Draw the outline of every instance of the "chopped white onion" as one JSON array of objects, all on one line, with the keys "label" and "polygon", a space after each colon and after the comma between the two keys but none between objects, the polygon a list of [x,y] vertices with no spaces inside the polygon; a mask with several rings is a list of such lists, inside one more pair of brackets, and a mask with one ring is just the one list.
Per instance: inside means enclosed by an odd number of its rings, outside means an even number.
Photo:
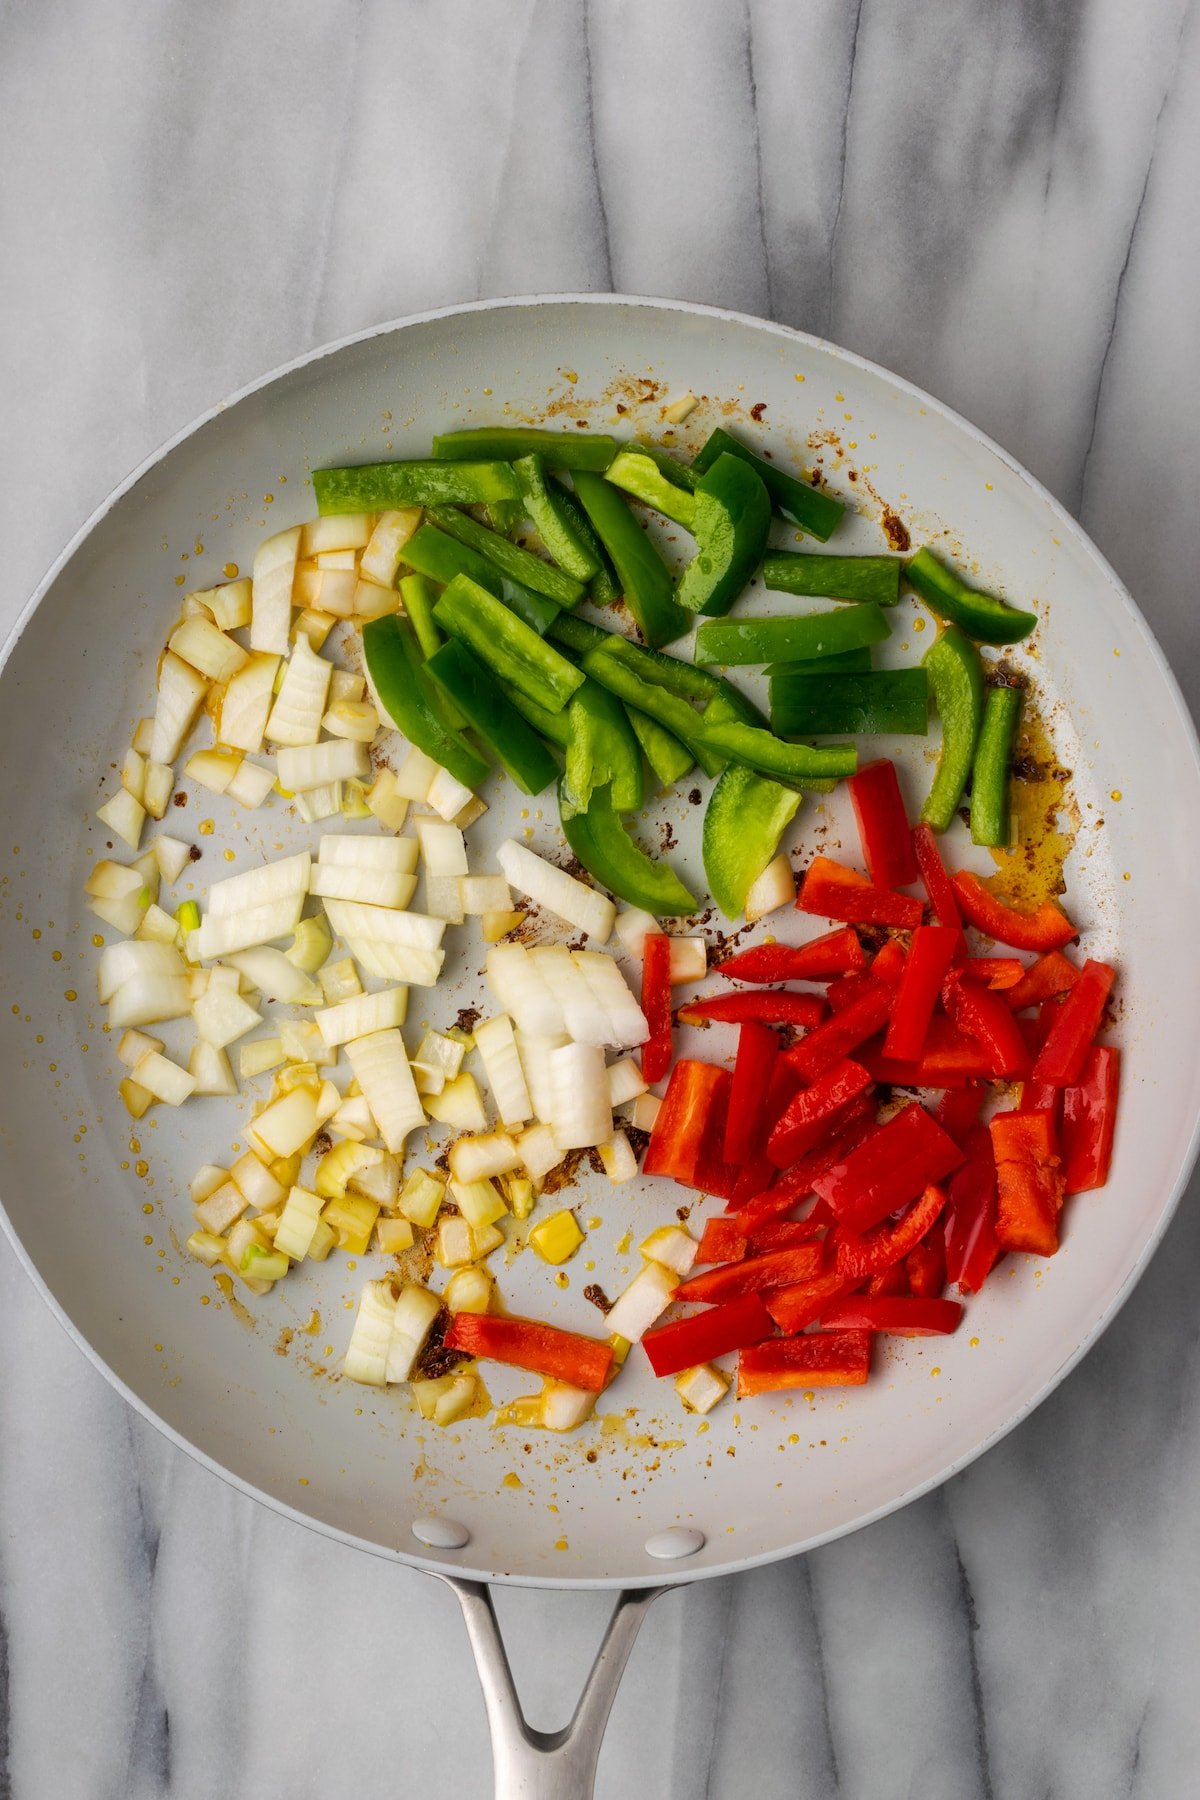
[{"label": "chopped white onion", "polygon": [[511,910],[511,892],[503,876],[463,876],[460,881],[460,892],[462,909],[467,915],[480,916],[495,912],[507,912]]},{"label": "chopped white onion", "polygon": [[325,833],[321,838],[318,854],[320,867],[358,868],[396,873],[416,873],[419,848],[416,838],[382,838],[358,834],[343,834]]},{"label": "chopped white onion", "polygon": [[449,1149],[449,1166],[453,1185],[474,1183],[517,1170],[522,1166],[522,1157],[513,1138],[501,1130],[487,1134],[459,1137]]},{"label": "chopped white onion", "polygon": [[680,1225],[668,1225],[653,1231],[643,1242],[640,1247],[643,1257],[652,1262],[660,1263],[681,1278],[687,1276],[695,1261],[699,1246],[697,1241]]},{"label": "chopped white onion", "polygon": [[370,512],[323,515],[299,527],[299,555],[310,558],[342,550],[360,550],[369,543],[375,523],[374,517]]},{"label": "chopped white onion", "polygon": [[457,877],[466,875],[468,868],[465,844],[462,832],[454,825],[440,819],[421,816],[414,820],[416,833],[424,866],[429,875],[441,877]]},{"label": "chopped white onion", "polygon": [[680,1278],[660,1263],[647,1263],[624,1291],[606,1316],[605,1324],[608,1331],[631,1342],[639,1342],[645,1333],[672,1301]]},{"label": "chopped white onion", "polygon": [[596,890],[551,864],[515,840],[509,839],[500,845],[496,855],[502,871],[511,886],[577,929],[603,943],[611,934],[616,914],[613,902]]},{"label": "chopped white onion", "polygon": [[549,1378],[545,1378],[541,1399],[542,1424],[545,1429],[560,1432],[573,1430],[591,1417],[597,1397],[595,1393]]},{"label": "chopped white onion", "polygon": [[635,1178],[638,1171],[636,1158],[624,1130],[616,1130],[608,1141],[599,1145],[599,1152],[606,1175],[613,1184],[620,1184]]},{"label": "chopped white onion", "polygon": [[780,908],[794,904],[796,893],[796,878],[791,862],[786,853],[780,852],[753,883],[747,893],[744,910],[748,922],[753,922]]},{"label": "chopped white onion", "polygon": [[164,816],[174,789],[174,770],[171,764],[152,761],[148,761],[146,765],[142,802],[149,816],[160,821]]},{"label": "chopped white onion", "polygon": [[194,616],[185,619],[172,634],[169,640],[169,649],[211,681],[223,684],[248,661],[248,653],[206,616]]},{"label": "chopped white onion", "polygon": [[301,636],[294,647],[268,719],[265,736],[271,743],[293,747],[314,745],[318,742],[332,674],[332,664],[313,651],[307,640]]},{"label": "chopped white onion", "polygon": [[214,958],[275,941],[290,934],[298,924],[305,897],[305,893],[297,893],[224,917],[204,916],[200,926],[188,936],[188,952],[203,958]]},{"label": "chopped white onion", "polygon": [[630,1125],[639,1130],[649,1133],[653,1131],[662,1102],[661,1098],[651,1093],[647,1092],[636,1097],[626,1110],[626,1116]]},{"label": "chopped white onion", "polygon": [[285,952],[271,947],[261,946],[230,954],[227,959],[230,965],[249,981],[268,998],[288,1004],[319,1005],[322,998],[321,989]]},{"label": "chopped white onion", "polygon": [[381,769],[366,797],[366,802],[371,812],[385,829],[398,832],[406,822],[409,802],[398,790],[396,775],[390,768]]},{"label": "chopped white onion", "polygon": [[275,679],[281,659],[279,655],[265,653],[254,656],[228,683],[221,701],[217,735],[222,744],[251,753],[258,752],[262,747],[267,721],[272,707]]},{"label": "chopped white onion", "polygon": [[325,1044],[331,1048],[374,1033],[398,1027],[404,1022],[407,1008],[407,987],[394,987],[369,994],[363,994],[316,1013],[315,1020]]},{"label": "chopped white onion", "polygon": [[505,1127],[521,1125],[533,1116],[532,1104],[511,1022],[507,1015],[501,1014],[477,1025],[474,1030],[475,1046],[479,1053],[498,1114]]},{"label": "chopped white onion", "polygon": [[262,1023],[262,1016],[235,992],[223,991],[210,983],[205,992],[194,1002],[192,1009],[200,1039],[218,1049],[223,1049]]},{"label": "chopped white onion", "polygon": [[362,554],[360,566],[362,574],[369,579],[387,588],[395,588],[398,570],[401,564],[403,547],[419,526],[422,515],[420,508],[409,507],[381,512]]},{"label": "chopped white onion", "polygon": [[191,860],[190,847],[185,843],[168,835],[160,834],[153,840],[153,848],[163,881],[173,884]]},{"label": "chopped white onion", "polygon": [[457,822],[459,817],[475,798],[472,791],[443,768],[437,766],[426,795],[426,802],[446,821]]},{"label": "chopped white onion", "polygon": [[550,1053],[549,1059],[553,1100],[552,1124],[556,1141],[561,1150],[595,1146],[607,1141],[612,1135],[612,1116],[603,1051],[596,1046],[572,1043]]},{"label": "chopped white onion", "polygon": [[252,582],[248,576],[196,595],[207,605],[216,624],[225,632],[243,628],[250,624],[252,613]]},{"label": "chopped white onion", "polygon": [[117,988],[109,1005],[108,1024],[112,1030],[143,1026],[185,1016],[190,1011],[191,1002],[186,974],[142,974],[133,974]]},{"label": "chopped white onion", "polygon": [[181,658],[168,650],[162,658],[159,669],[157,701],[151,740],[150,760],[164,764],[173,763],[190,731],[208,686],[206,679]]},{"label": "chopped white onion", "polygon": [[645,1092],[647,1086],[637,1062],[628,1056],[609,1066],[608,1073],[611,1105],[615,1107]]},{"label": "chopped white onion", "polygon": [[683,1371],[675,1377],[674,1386],[685,1406],[691,1411],[706,1415],[724,1396],[731,1386],[731,1377],[724,1371],[709,1363],[704,1363]]},{"label": "chopped white onion", "polygon": [[310,879],[309,892],[322,898],[358,902],[381,908],[404,909],[412,898],[418,882],[415,875],[370,868],[330,866],[322,862],[314,866]]},{"label": "chopped white onion", "polygon": [[283,655],[288,651],[291,616],[292,589],[301,537],[301,527],[294,527],[265,540],[257,549],[253,562],[250,643],[253,651]]},{"label": "chopped white onion", "polygon": [[504,1011],[511,1015],[518,1030],[533,1037],[547,1037],[565,1034],[566,1026],[562,1005],[539,971],[528,950],[520,944],[499,944],[488,951],[486,977]]},{"label": "chopped white onion", "polygon": [[659,922],[648,912],[639,908],[629,908],[618,912],[615,922],[615,933],[627,953],[638,960],[642,959],[645,937],[660,932]]},{"label": "chopped white onion", "polygon": [[609,1035],[606,1041],[614,1047],[627,1048],[642,1044],[649,1035],[649,1026],[614,958],[600,952],[575,952],[571,958],[586,980],[597,1000],[607,1014]]},{"label": "chopped white onion", "polygon": [[96,817],[135,851],[137,851],[147,810],[128,788],[122,787],[103,805],[97,809]]},{"label": "chopped white onion", "polygon": [[474,1077],[465,1070],[452,1080],[447,1081],[436,1095],[427,1095],[424,1104],[429,1117],[461,1131],[482,1132],[487,1129],[487,1115]]},{"label": "chopped white onion", "polygon": [[616,1043],[607,1010],[597,997],[582,968],[565,945],[532,947],[527,954],[537,971],[560,1005],[567,1034],[576,1042],[594,1046]]},{"label": "chopped white onion", "polygon": [[207,904],[209,917],[225,918],[307,891],[311,862],[310,853],[303,851],[250,869],[212,884],[209,890]]},{"label": "chopped white onion", "polygon": [[519,1135],[516,1141],[521,1158],[531,1180],[536,1184],[540,1184],[548,1173],[562,1161],[563,1153],[549,1124],[539,1123],[529,1127]]},{"label": "chopped white onion", "polygon": [[554,1098],[549,1059],[552,1052],[570,1041],[563,1032],[542,1037],[516,1029],[515,1037],[535,1119],[548,1122],[553,1116],[553,1102]]},{"label": "chopped white onion", "polygon": [[237,1082],[225,1051],[202,1040],[194,1045],[189,1057],[188,1069],[195,1082],[194,1092],[199,1096],[231,1097],[238,1092]]},{"label": "chopped white onion", "polygon": [[352,741],[334,739],[311,745],[280,748],[277,759],[280,786],[291,794],[301,794],[342,780],[365,777],[370,772],[370,762],[364,745]]},{"label": "chopped white onion", "polygon": [[265,1108],[246,1129],[247,1134],[260,1142],[270,1157],[289,1157],[302,1150],[314,1137],[319,1126],[317,1103],[314,1095],[307,1087],[295,1087]]},{"label": "chopped white onion", "polygon": [[118,988],[135,975],[185,975],[185,967],[177,949],[165,944],[133,940],[107,946],[102,951],[97,962],[97,990],[99,999],[103,1004],[112,999]]},{"label": "chopped white onion", "polygon": [[238,753],[223,749],[206,749],[194,753],[184,765],[183,773],[185,778],[217,794],[225,794],[240,765],[241,758]]},{"label": "chopped white onion", "polygon": [[347,1378],[365,1385],[384,1386],[387,1378],[388,1356],[396,1307],[389,1283],[385,1280],[367,1282],[361,1290],[356,1318],[343,1363],[343,1371]]},{"label": "chopped white onion", "polygon": [[439,770],[439,765],[415,745],[411,745],[399,769],[394,775],[395,791],[398,796],[408,801],[427,802],[432,781]]},{"label": "chopped white onion", "polygon": [[169,1105],[180,1105],[191,1095],[196,1086],[196,1079],[180,1066],[156,1051],[149,1051],[133,1069],[133,1079],[158,1099]]},{"label": "chopped white onion", "polygon": [[392,1315],[392,1324],[386,1358],[386,1381],[401,1382],[409,1379],[431,1328],[441,1310],[441,1299],[419,1284],[408,1284],[401,1291]]},{"label": "chopped white onion", "polygon": [[408,1135],[425,1123],[425,1112],[418,1094],[400,1033],[397,1029],[385,1029],[348,1042],[345,1047],[348,1059],[387,1149],[395,1153],[401,1150]]}]

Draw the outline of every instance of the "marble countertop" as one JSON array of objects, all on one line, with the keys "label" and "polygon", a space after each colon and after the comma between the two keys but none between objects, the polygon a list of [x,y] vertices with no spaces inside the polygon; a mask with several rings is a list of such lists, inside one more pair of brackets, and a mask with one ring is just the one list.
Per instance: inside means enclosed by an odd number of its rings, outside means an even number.
[{"label": "marble countertop", "polygon": [[[1200,10],[1186,0],[942,0],[440,0],[259,0],[259,4],[58,0],[4,8],[0,24],[0,312],[6,427],[0,449],[0,632],[83,516],[152,448],[228,391],[317,343],[411,311],[486,294],[608,288],[718,302],[826,334],[929,388],[1001,441],[1075,511],[1132,588],[1195,705],[1200,694],[1190,487],[1200,460]],[[608,1731],[598,1791],[635,1800],[900,1800],[1177,1800],[1200,1791],[1197,1306],[1200,1212],[1193,1189],[1140,1288],[1095,1351],[1033,1418],[958,1479],[901,1514],[804,1559],[667,1596],[650,1613]],[[257,1506],[193,1464],[125,1406],[60,1331],[0,1240],[0,1796],[24,1800],[336,1800],[484,1795],[490,1779],[484,1714],[456,1604],[439,1584],[325,1541]],[[604,1624],[604,1596],[504,1592],[498,1602],[528,1707],[539,1724],[565,1719]]]}]

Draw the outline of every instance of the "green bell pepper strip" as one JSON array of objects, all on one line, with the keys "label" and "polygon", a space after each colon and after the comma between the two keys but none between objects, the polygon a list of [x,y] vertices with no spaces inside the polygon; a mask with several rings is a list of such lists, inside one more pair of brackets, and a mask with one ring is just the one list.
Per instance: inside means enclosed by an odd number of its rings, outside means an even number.
[{"label": "green bell pepper strip", "polygon": [[689,531],[694,528],[698,502],[695,494],[676,485],[662,472],[653,458],[635,449],[621,449],[605,473],[605,479]]},{"label": "green bell pepper strip", "polygon": [[844,556],[770,550],[763,558],[762,573],[764,584],[768,590],[789,592],[794,595],[820,597],[890,606],[898,602],[902,558],[889,556]]},{"label": "green bell pepper strip", "polygon": [[942,742],[933,782],[921,810],[920,819],[940,833],[950,827],[961,801],[975,756],[984,712],[984,692],[982,666],[976,646],[954,625],[946,626],[922,660],[928,674],[932,705],[942,721]]},{"label": "green bell pepper strip", "polygon": [[1025,638],[1037,625],[1037,615],[1014,609],[995,596],[969,586],[926,546],[917,552],[906,565],[905,577],[922,600],[939,616],[956,625],[977,641],[989,643],[1011,643]]},{"label": "green bell pepper strip", "polygon": [[716,428],[694,460],[693,467],[701,473],[708,469],[722,453],[739,457],[753,466],[767,488],[775,511],[823,542],[829,538],[846,509],[843,503],[761,458],[724,429]]},{"label": "green bell pepper strip", "polygon": [[597,571],[588,583],[588,599],[598,607],[611,606],[620,596],[620,589],[612,562],[573,490],[567,488],[559,480],[550,477],[549,487],[561,512],[569,520],[573,530],[595,558]]},{"label": "green bell pepper strip", "polygon": [[[560,607],[573,607],[584,594],[584,584],[527,550],[483,526],[467,514],[453,507],[434,506],[429,509],[429,520],[457,541],[475,550],[511,579],[555,602]],[[441,466],[449,468],[462,465],[446,464]]]},{"label": "green bell pepper strip", "polygon": [[[699,737],[700,717],[688,701],[658,684],[635,659],[621,653],[614,654],[606,645],[587,652],[580,663],[585,672],[625,703],[647,714],[684,743],[706,774],[717,774],[725,761],[701,743]],[[640,647],[629,645],[635,652]]]},{"label": "green bell pepper strip", "polygon": [[689,611],[715,615],[728,613],[757,569],[767,544],[771,518],[770,496],[755,470],[736,456],[722,456],[698,479],[695,496],[695,520],[692,529],[698,545],[697,552],[685,568],[676,589],[676,600]]},{"label": "green bell pepper strip", "polygon": [[560,504],[558,494],[548,484],[542,459],[535,453],[515,461],[513,468],[521,487],[525,509],[552,560],[569,576],[586,584],[598,573],[600,564],[582,537],[577,534],[566,511]]},{"label": "green bell pepper strip", "polygon": [[766,731],[769,727],[767,719],[757,706],[726,677],[717,677],[718,691],[703,709],[701,717],[704,726],[735,722]]},{"label": "green bell pepper strip", "polygon": [[647,680],[665,691],[688,700],[712,700],[722,691],[722,679],[682,659],[634,642],[617,633],[604,633],[603,652],[639,670]]},{"label": "green bell pepper strip", "polygon": [[439,434],[433,440],[433,456],[441,460],[468,461],[493,459],[510,462],[532,454],[540,455],[552,467],[604,471],[618,450],[617,441],[610,436],[579,431],[563,432],[532,428],[484,427]]},{"label": "green bell pepper strip", "polygon": [[486,589],[464,575],[458,575],[445,588],[434,609],[434,620],[443,631],[466,644],[503,684],[519,689],[548,710],[561,710],[583,685],[583,675],[561,652],[530,628]]},{"label": "green bell pepper strip", "polygon": [[696,663],[732,666],[771,664],[822,658],[882,641],[890,635],[889,623],[878,605],[867,603],[847,608],[838,608],[807,614],[704,623],[696,631],[695,654]]},{"label": "green bell pepper strip", "polygon": [[554,641],[562,644],[576,655],[581,656],[605,643],[613,634],[585,619],[562,612],[548,630],[547,635]]},{"label": "green bell pepper strip", "polygon": [[560,785],[560,809],[563,831],[570,849],[595,880],[630,905],[643,908],[657,918],[681,916],[695,912],[699,904],[665,861],[648,857],[627,833],[606,786],[596,790],[587,812],[570,815],[564,805]]},{"label": "green bell pepper strip", "polygon": [[468,720],[473,730],[525,793],[536,796],[556,781],[559,767],[547,747],[513,705],[499,684],[462,642],[452,641],[445,643],[426,664],[430,676]]},{"label": "green bell pepper strip", "polygon": [[656,720],[632,707],[626,706],[625,711],[647,762],[662,788],[670,788],[685,777],[695,765],[692,753],[679,739]]},{"label": "green bell pepper strip", "polygon": [[433,618],[433,610],[437,600],[435,584],[423,573],[414,573],[400,578],[399,589],[405,613],[411,622],[423,655],[428,659],[441,645],[444,639]]},{"label": "green bell pepper strip", "polygon": [[667,450],[657,445],[639,439],[624,448],[649,457],[665,477],[673,486],[694,493],[698,478],[698,473],[693,465],[681,462]]},{"label": "green bell pepper strip", "polygon": [[771,725],[780,736],[858,735],[890,732],[923,735],[928,729],[928,677],[922,667],[855,675],[793,675],[786,672],[773,672],[770,683]]},{"label": "green bell pepper strip", "polygon": [[704,743],[731,762],[738,763],[785,781],[834,780],[854,774],[857,768],[857,750],[853,744],[817,746],[801,743],[786,743],[769,731],[739,722],[708,723],[706,718],[701,733]]},{"label": "green bell pepper strip", "polygon": [[408,622],[393,614],[364,623],[362,632],[364,663],[386,721],[466,786],[476,789],[488,775],[489,766],[459,731],[448,724],[442,694],[429,678],[416,636]]},{"label": "green bell pepper strip", "polygon": [[647,642],[656,647],[684,635],[692,624],[686,612],[675,603],[673,577],[619,492],[599,474],[577,470],[574,480],[576,494],[614,565],[624,599]]},{"label": "green bell pepper strip", "polygon": [[570,741],[569,706],[557,712],[551,712],[513,687],[508,692],[508,697],[515,708],[539,734],[558,749],[565,751]]},{"label": "green bell pepper strip", "polygon": [[1018,687],[996,687],[988,690],[974,760],[970,812],[972,841],[977,845],[993,848],[1006,847],[1010,840],[1010,774],[1013,746],[1023,704],[1023,690]]},{"label": "green bell pepper strip", "polygon": [[872,658],[870,646],[865,646],[819,658],[790,660],[776,665],[770,670],[771,674],[785,671],[797,674],[866,674],[872,670]]},{"label": "green bell pepper strip", "polygon": [[725,916],[733,920],[742,914],[750,888],[775,856],[783,833],[801,805],[801,794],[742,765],[730,764],[716,783],[706,808],[702,833],[702,857],[712,897]]},{"label": "green bell pepper strip", "polygon": [[313,487],[320,515],[378,511],[418,505],[489,503],[519,498],[519,485],[509,464],[498,461],[448,463],[428,460],[409,460],[351,467],[321,469],[313,472]]},{"label": "green bell pepper strip", "polygon": [[510,537],[525,517],[525,508],[522,501],[502,500],[490,503],[486,509],[487,519],[491,529],[501,536]]},{"label": "green bell pepper strip", "polygon": [[539,635],[544,635],[561,611],[556,603],[513,579],[477,551],[436,529],[432,524],[423,523],[404,546],[403,559],[409,567],[443,586],[462,573],[489,590]]},{"label": "green bell pepper strip", "polygon": [[588,680],[567,708],[569,731],[565,768],[559,791],[560,809],[586,813],[597,790],[609,786],[612,804],[618,813],[637,811],[643,803],[644,793],[641,749],[621,701],[593,681]]}]

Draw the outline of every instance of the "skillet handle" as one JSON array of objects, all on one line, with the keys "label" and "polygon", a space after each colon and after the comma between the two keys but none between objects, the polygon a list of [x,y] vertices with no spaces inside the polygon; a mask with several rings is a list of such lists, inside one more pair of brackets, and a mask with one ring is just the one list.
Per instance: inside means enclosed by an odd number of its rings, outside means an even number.
[{"label": "skillet handle", "polygon": [[523,1716],[488,1585],[439,1573],[437,1577],[454,1591],[462,1609],[487,1710],[492,1745],[495,1800],[591,1800],[598,1758],[608,1717],[630,1653],[647,1609],[665,1589],[622,1590],[572,1719],[564,1728],[550,1734],[531,1727]]}]

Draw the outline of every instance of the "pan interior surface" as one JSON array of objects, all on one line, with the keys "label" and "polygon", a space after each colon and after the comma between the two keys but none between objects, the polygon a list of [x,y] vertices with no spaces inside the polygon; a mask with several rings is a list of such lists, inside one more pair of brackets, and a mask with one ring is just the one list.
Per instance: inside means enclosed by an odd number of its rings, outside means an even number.
[{"label": "pan interior surface", "polygon": [[[903,383],[824,344],[714,311],[607,299],[503,304],[444,314],[383,331],[308,360],[214,414],[138,477],[60,566],[11,651],[0,686],[0,759],[9,772],[0,855],[3,972],[0,1191],[19,1250],[55,1306],[130,1397],[186,1446],[271,1503],[372,1549],[470,1572],[541,1583],[657,1583],[785,1554],[851,1528],[939,1480],[1029,1410],[1097,1331],[1147,1260],[1189,1166],[1200,1099],[1200,1012],[1179,1000],[1196,990],[1190,866],[1200,815],[1196,744],[1173,682],[1140,616],[1094,549],[1042,490],[970,428]],[[181,1247],[192,1223],[186,1181],[201,1162],[223,1161],[254,1096],[156,1110],[132,1125],[116,1096],[117,1065],[95,997],[95,946],[81,885],[108,838],[94,814],[139,717],[152,710],[155,667],[181,593],[248,566],[264,535],[312,516],[311,467],[425,453],[435,430],[503,419],[662,437],[664,403],[689,391],[703,398],[673,441],[692,451],[718,422],[744,427],[862,508],[831,547],[865,551],[932,541],[1042,620],[1032,646],[1011,659],[1033,676],[1050,755],[1065,771],[1066,902],[1091,954],[1119,959],[1123,1110],[1109,1186],[1069,1203],[1062,1251],[1049,1263],[1009,1257],[951,1338],[881,1347],[867,1388],[723,1404],[701,1422],[635,1357],[592,1423],[565,1439],[473,1418],[444,1431],[419,1419],[402,1391],[358,1388],[338,1375],[359,1287],[382,1258],[304,1266],[262,1299],[226,1292]],[[561,1288],[533,1253],[495,1262],[506,1305],[600,1336],[603,1325],[582,1289],[593,1281],[613,1296],[636,1267],[639,1239],[689,1204],[695,1221],[719,1207],[661,1180],[615,1187],[586,1171],[563,1194],[589,1233]],[[194,887],[316,839],[282,804],[248,815],[181,780],[189,798],[162,827],[199,847]],[[552,793],[532,801],[493,778],[487,817],[471,830],[474,869],[509,835],[551,853],[561,845]],[[481,940],[465,927],[448,931],[448,980],[410,995],[409,1027],[450,1025],[460,1009],[484,1005]],[[700,819],[686,790],[653,804],[640,830],[701,893]],[[859,859],[848,807],[808,799],[789,838],[801,863],[817,847]],[[925,790],[937,725],[928,739],[881,740],[878,753],[897,755],[913,812]],[[915,662],[934,629],[908,599],[896,609],[891,659]],[[702,1532],[704,1545],[678,1566],[655,1561],[645,1543],[673,1525]],[[427,1553],[411,1526],[428,1515],[456,1521],[471,1535],[462,1551]],[[490,1396],[502,1402],[538,1384],[485,1366]],[[723,1026],[692,1042],[708,1058],[733,1056],[734,1034]],[[756,592],[755,608],[785,610],[787,597]],[[781,914],[764,928],[794,934]],[[961,831],[948,854],[967,859]]]}]

